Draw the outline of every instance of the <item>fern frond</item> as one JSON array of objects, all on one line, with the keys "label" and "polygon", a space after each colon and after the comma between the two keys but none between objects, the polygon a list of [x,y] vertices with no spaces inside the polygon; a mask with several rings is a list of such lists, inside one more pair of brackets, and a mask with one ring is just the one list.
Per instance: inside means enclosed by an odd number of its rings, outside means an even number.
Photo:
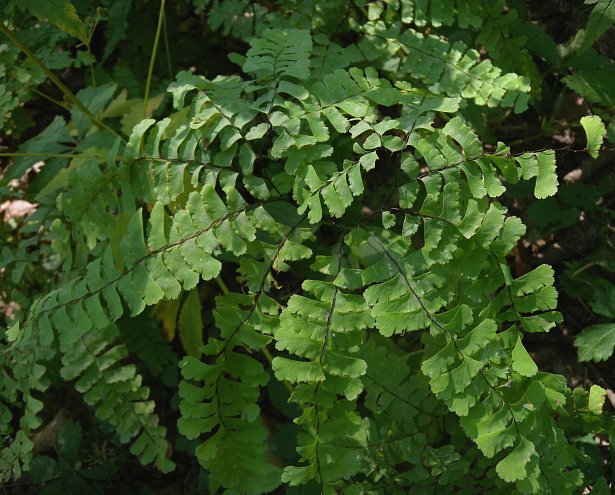
[{"label": "fern frond", "polygon": [[[487,2],[480,0],[459,1],[455,0],[401,0],[396,10],[402,23],[420,27],[427,26],[437,27],[458,25],[462,29],[472,28],[477,34],[474,42],[477,47],[483,47],[488,52],[489,56],[500,69],[517,73],[530,79],[532,83],[532,90],[536,95],[540,90],[541,77],[531,55],[525,46],[527,41],[525,37],[516,35],[517,11],[506,5],[505,0]],[[381,18],[386,21],[385,13],[374,12],[370,19]],[[397,2],[393,2],[389,7],[395,6]]]},{"label": "fern frond", "polygon": [[[452,493],[465,489],[469,493],[477,489],[478,483],[475,478],[480,479],[481,486],[490,486],[497,477],[490,473],[488,466],[472,465],[466,460],[471,453],[460,451],[455,440],[456,431],[446,427],[453,419],[447,415],[446,407],[431,394],[428,380],[420,371],[421,352],[408,353],[383,337],[373,334],[360,352],[368,364],[368,371],[362,378],[366,392],[365,406],[371,412],[369,433],[368,464],[382,466],[374,474],[374,478],[396,479],[395,487],[375,482],[376,488],[366,482],[365,489],[367,493],[395,493],[405,482],[410,486],[419,486],[427,492]],[[401,460],[406,466],[403,473],[396,473],[394,469],[389,470],[385,467],[398,464]],[[445,435],[451,435],[450,445],[438,445]]]},{"label": "fern frond", "polygon": [[[505,42],[519,51],[523,41],[511,35],[515,13],[503,14],[503,1],[410,0],[360,3],[287,0],[274,7],[236,0],[207,2],[210,23],[250,43],[246,56],[231,55],[244,74],[207,79],[182,71],[170,86],[174,112],[162,120],[144,119],[134,127],[126,143],[101,141],[88,159],[76,158],[40,193],[41,207],[29,228],[41,235],[4,249],[1,265],[16,287],[33,258],[53,259],[51,289],[38,298],[21,297],[24,319],[7,330],[0,372],[0,432],[7,439],[0,454],[1,479],[19,477],[32,456],[32,433],[42,424],[40,394],[48,388],[48,376],[58,371],[142,461],[165,471],[172,469],[163,427],[144,381],[155,378],[175,387],[179,365],[179,432],[196,445],[195,454],[214,492],[258,494],[279,490],[278,485],[318,485],[325,494],[468,493],[572,493],[580,489],[583,475],[574,468],[576,453],[563,435],[568,423],[597,424],[604,392],[571,392],[559,377],[540,372],[526,346],[525,332],[547,332],[559,319],[553,269],[544,265],[515,278],[505,258],[526,231],[520,219],[510,215],[500,199],[509,184],[530,180],[537,199],[554,195],[558,186],[554,152],[546,151],[513,155],[504,144],[486,148],[463,116],[467,102],[522,111],[529,101],[529,68],[506,74],[508,60],[497,67],[463,42],[450,42],[431,33],[436,26],[472,26],[496,63],[505,58]],[[295,404],[298,458],[282,467],[269,449],[276,444],[276,420],[262,404],[279,403],[273,389],[264,389],[272,378],[285,383]],[[193,337],[181,361],[145,310],[168,305]],[[591,154],[598,152],[605,129],[597,118],[585,120]],[[247,17],[231,22],[220,18],[222,12],[246,13],[248,8],[271,14],[257,26]],[[206,299],[213,284],[215,278],[222,294]],[[84,124],[77,117],[75,127],[83,138]],[[46,366],[57,352],[60,366]],[[430,24],[428,35],[413,29]],[[211,307],[214,324],[202,313]],[[56,126],[68,135],[64,121]]]},{"label": "fern frond", "polygon": [[[34,303],[21,335],[35,332],[49,342],[58,334],[67,379],[77,379],[76,388],[85,393],[86,401],[99,407],[98,414],[117,427],[121,437],[127,440],[138,433],[138,424],[143,430],[132,448],[146,463],[154,460],[162,470],[170,469],[172,464],[167,460],[162,431],[146,400],[147,389],[142,387],[133,367],[128,366],[109,368],[125,355],[124,347],[110,347],[118,331],[112,324],[123,315],[126,307],[134,317],[163,298],[176,298],[182,289],[194,288],[200,277],[211,279],[219,273],[220,263],[212,255],[221,245],[238,254],[246,251],[244,238],[253,239],[253,231],[246,228],[245,203],[239,202],[237,211],[229,212],[211,185],[205,185],[200,193],[189,194],[185,210],[178,210],[172,218],[165,214],[163,204],[158,202],[154,205],[149,221],[149,230],[147,238],[143,231],[142,211],[138,210],[130,221],[127,234],[118,247],[122,258],[115,258],[112,247],[106,248],[102,257],[88,264],[85,276],[74,279]],[[114,402],[121,401],[122,408],[109,406]],[[104,387],[119,388],[117,394]],[[106,395],[109,401],[101,402]]]},{"label": "fern frond", "polygon": [[[50,384],[44,363],[53,358],[56,352],[49,339],[31,332],[23,333],[19,346],[2,346],[3,365],[0,371],[0,430],[4,438],[0,456],[0,481],[7,481],[13,478],[18,478],[29,469],[33,447],[31,435],[42,423],[42,419],[39,415],[43,408],[43,403],[36,395],[47,390]],[[17,411],[13,410],[14,404],[21,405]],[[16,424],[17,430],[12,430]]]},{"label": "fern frond", "polygon": [[[271,125],[279,133],[270,153],[275,157],[287,157],[284,171],[295,176],[293,184],[293,196],[299,205],[298,213],[309,211],[310,222],[315,223],[322,219],[323,201],[332,217],[341,217],[347,209],[364,190],[362,174],[374,169],[378,155],[376,149],[381,147],[394,153],[404,147],[403,133],[411,131],[418,119],[425,118],[425,114],[433,110],[452,111],[457,108],[453,100],[432,95],[418,94],[393,87],[386,81],[379,78],[374,70],[368,69],[364,71],[354,68],[348,71],[338,70],[313,86],[312,91],[316,99],[304,99],[299,104],[287,102],[288,113],[281,111],[272,112]],[[332,132],[352,137],[356,160],[345,160],[340,167],[328,159],[332,152],[331,147],[318,144],[328,139]],[[380,121],[369,110],[371,105],[393,106],[401,103],[412,109],[405,118]],[[308,136],[303,129],[311,130]]]},{"label": "fern frond", "polygon": [[485,8],[484,2],[480,0],[400,0],[401,8],[400,14],[402,22],[419,26],[431,25],[435,27],[452,25],[456,22],[461,28],[467,28],[471,26],[476,28],[480,27],[483,21],[483,12]]},{"label": "fern frond", "polygon": [[[347,479],[359,470],[361,457],[357,449],[362,445],[363,429],[359,417],[354,409],[353,402],[362,391],[361,377],[367,369],[365,361],[355,355],[358,347],[363,340],[362,334],[373,324],[367,305],[361,296],[344,292],[331,281],[306,280],[303,284],[304,295],[293,295],[280,318],[280,324],[275,333],[276,349],[288,351],[293,358],[275,357],[271,365],[277,379],[299,384],[290,399],[303,407],[303,414],[295,421],[302,426],[305,433],[298,449],[305,466],[286,468],[282,479],[292,485],[302,484],[315,478],[325,489],[330,490],[339,480]],[[323,267],[338,266],[331,275],[337,275],[341,261],[339,256],[327,256],[316,259],[317,265]],[[343,440],[355,445],[351,447],[339,448]]]},{"label": "fern frond", "polygon": [[[231,36],[246,41],[254,36],[258,36],[268,25],[273,23],[277,20],[266,8],[259,4],[252,3],[248,0],[215,0],[207,10],[207,23],[213,31],[220,31],[225,36]],[[196,13],[198,13],[204,8],[197,5]]]},{"label": "fern frond", "polygon": [[309,32],[305,30],[289,30],[271,29],[263,32],[262,36],[253,40],[251,46],[246,55],[246,60],[243,66],[244,72],[254,75],[257,80],[279,79],[283,77],[304,80],[309,78],[309,59],[312,48],[312,42]]},{"label": "fern frond", "polygon": [[479,105],[513,107],[518,114],[527,108],[530,87],[528,78],[512,73],[502,73],[501,69],[494,66],[489,59],[481,61],[479,53],[459,41],[452,44],[445,40],[433,35],[423,35],[409,28],[403,30],[399,24],[388,26],[379,21],[364,25],[366,37],[363,43],[382,43],[385,47],[390,44],[395,47],[395,52],[400,51],[399,64],[395,71],[411,79],[419,81],[434,93],[452,96],[459,95],[473,100]]},{"label": "fern frond", "polygon": [[[311,251],[301,246],[301,241],[307,233],[302,231],[303,217],[290,218],[292,224],[284,226],[277,215],[285,211],[287,223],[289,209],[278,210],[262,208],[254,213],[254,223],[265,232],[272,229],[282,239],[274,246],[260,241],[251,245],[261,259],[243,260],[241,269],[252,293],[248,294],[230,293],[217,298],[214,316],[220,335],[209,339],[202,352],[212,360],[208,365],[193,357],[187,357],[180,365],[184,379],[180,384],[180,391],[182,416],[179,422],[180,431],[189,438],[197,438],[205,433],[210,435],[197,449],[196,453],[200,463],[209,470],[213,477],[225,486],[255,494],[271,491],[281,482],[279,469],[267,463],[266,433],[257,403],[261,387],[267,383],[268,376],[259,360],[239,350],[259,351],[268,345],[278,324],[279,304],[266,294],[272,283],[272,271],[284,271],[288,269],[286,262],[311,256]],[[240,477],[237,470],[240,466],[244,471]]]},{"label": "fern frond", "polygon": [[[283,92],[285,86],[292,87],[290,82],[280,82],[278,87],[275,81],[264,82],[253,87],[237,77],[219,77],[212,81],[185,73],[179,73],[178,82],[171,84],[170,90],[174,95],[174,106],[181,108],[187,95],[194,90],[199,90],[198,95],[194,97],[190,112],[190,130],[185,130],[184,134],[194,136],[192,140],[197,143],[195,156],[188,158],[198,165],[192,174],[193,180],[198,180],[202,168],[206,173],[212,173],[208,168],[241,172],[243,183],[250,194],[259,199],[267,199],[274,195],[272,191],[276,189],[269,177],[254,174],[255,161],[264,153],[254,147],[255,140],[263,137],[268,129],[267,123],[257,121],[258,113],[270,114],[272,106],[266,98],[254,101],[252,94],[257,88],[272,92],[271,85]],[[166,157],[168,153],[163,150],[162,156]],[[259,108],[259,102],[265,105]]]},{"label": "fern frond", "polygon": [[79,305],[74,307],[73,320],[76,324],[71,332],[60,332],[60,351],[62,355],[62,363],[61,376],[66,380],[75,380],[75,389],[83,394],[85,402],[96,409],[96,414],[99,419],[109,422],[115,429],[121,442],[126,443],[132,440],[131,452],[139,457],[143,464],[154,463],[157,468],[163,472],[174,470],[175,464],[167,458],[166,428],[158,425],[158,418],[154,411],[154,402],[149,400],[149,388],[142,385],[142,377],[136,373],[135,365],[120,363],[129,354],[125,346],[116,342],[119,332],[116,326],[100,328],[93,323],[85,324],[88,320],[83,307]]},{"label": "fern frond", "polygon": [[482,14],[484,20],[477,37],[475,43],[483,46],[498,67],[506,71],[512,71],[531,79],[533,94],[539,94],[542,81],[538,68],[526,46],[527,38],[516,35],[516,24],[518,20],[518,15],[515,9],[507,8],[505,0],[499,0],[494,2],[482,2],[484,10]]},{"label": "fern frond", "polygon": [[279,484],[280,478],[279,470],[267,462],[266,430],[262,421],[257,403],[261,387],[267,383],[268,377],[260,361],[234,348],[241,345],[249,350],[259,350],[269,343],[270,324],[275,324],[278,308],[275,302],[263,294],[254,297],[231,293],[217,299],[215,317],[221,332],[220,339],[211,337],[203,352],[214,357],[213,364],[207,364],[193,357],[187,357],[180,363],[183,379],[179,386],[181,418],[178,423],[179,431],[191,440],[205,434],[209,437],[197,447],[196,454],[199,461],[217,481],[230,488],[256,494],[269,492]]},{"label": "fern frond", "polygon": [[[68,258],[64,265],[68,268],[74,264],[83,265],[87,260],[87,251],[92,251],[102,242],[106,241],[113,236],[113,228],[119,209],[123,206],[120,199],[122,195],[118,194],[117,185],[118,174],[116,169],[109,167],[103,171],[101,165],[94,159],[81,162],[78,167],[69,167],[65,172],[67,177],[65,186],[59,191],[53,191],[56,209],[61,212],[62,217],[55,220],[51,225],[52,233],[56,235],[57,242],[54,246],[59,255]],[[62,246],[68,242],[74,246],[74,254]]]}]

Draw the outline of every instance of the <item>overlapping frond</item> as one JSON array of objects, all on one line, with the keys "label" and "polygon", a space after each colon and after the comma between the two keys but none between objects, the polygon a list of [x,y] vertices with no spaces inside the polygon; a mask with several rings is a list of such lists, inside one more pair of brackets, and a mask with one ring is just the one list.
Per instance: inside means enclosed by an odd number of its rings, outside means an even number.
[{"label": "overlapping frond", "polygon": [[[315,478],[326,492],[332,491],[339,480],[351,478],[361,467],[360,447],[364,444],[364,428],[355,409],[354,402],[363,389],[360,379],[368,368],[365,361],[357,356],[366,329],[374,324],[367,306],[361,295],[345,293],[331,281],[317,280],[306,280],[303,284],[304,295],[293,295],[280,318],[280,323],[275,333],[276,349],[289,352],[290,357],[279,356],[273,359],[272,367],[277,379],[297,384],[291,399],[302,407],[302,415],[295,420],[305,431],[298,448],[302,460],[306,465],[286,468],[282,478],[291,485],[299,485]],[[342,263],[339,255],[317,257],[315,268],[334,276]],[[343,442],[348,447],[340,447]]]},{"label": "overlapping frond", "polygon": [[205,434],[209,437],[197,447],[196,454],[201,464],[224,486],[249,493],[265,493],[275,488],[280,482],[280,470],[267,462],[266,430],[257,404],[261,389],[269,379],[261,362],[246,352],[262,350],[270,342],[278,324],[279,304],[267,295],[272,279],[272,272],[288,270],[287,261],[305,258],[312,252],[300,244],[306,234],[300,226],[305,218],[297,217],[289,227],[274,222],[270,212],[263,210],[255,214],[257,225],[265,231],[273,228],[282,238],[275,246],[263,242],[255,247],[264,259],[247,260],[241,268],[252,292],[248,294],[229,293],[217,298],[214,316],[220,336],[210,337],[202,351],[212,361],[205,363],[193,357],[186,357],[180,366],[184,380],[180,385],[181,408],[182,416],[179,422],[180,432],[189,438],[197,438]]},{"label": "overlapping frond", "polygon": [[96,416],[114,427],[121,442],[125,443],[132,441],[131,452],[139,457],[143,464],[153,463],[160,471],[167,472],[173,469],[175,464],[167,458],[168,445],[166,438],[166,429],[158,424],[159,420],[154,412],[155,404],[149,397],[149,388],[142,384],[142,377],[136,373],[135,365],[123,363],[122,360],[127,357],[128,351],[125,346],[116,342],[119,332],[116,326],[101,327],[88,319],[83,308],[74,310],[81,312],[80,318],[73,321],[74,328],[73,332],[61,331],[59,348],[62,355],[62,363],[61,376],[66,380],[75,380],[75,389],[83,394],[85,402],[96,409]]},{"label": "overlapping frond", "polygon": [[[99,416],[117,427],[121,439],[126,441],[139,434],[131,449],[146,462],[154,461],[164,471],[173,465],[166,458],[166,445],[163,428],[158,426],[152,402],[147,400],[148,393],[132,365],[123,365],[119,362],[127,354],[124,346],[114,344],[118,330],[112,325],[127,311],[134,317],[163,298],[175,299],[181,291],[193,288],[200,278],[211,279],[220,272],[220,262],[212,256],[222,246],[238,254],[246,251],[245,241],[254,238],[253,230],[247,229],[246,205],[235,195],[235,211],[229,211],[211,185],[205,185],[199,193],[194,191],[188,196],[185,209],[179,209],[172,217],[165,212],[163,203],[156,202],[150,214],[148,233],[144,234],[142,210],[136,211],[128,225],[128,231],[118,247],[107,246],[102,256],[86,265],[86,276],[76,278],[36,301],[20,333],[23,338],[33,332],[50,344],[57,335],[64,365],[63,376],[67,379],[76,379],[76,389],[83,392],[86,402],[95,407]],[[232,198],[236,191],[229,189],[228,196]]]},{"label": "overlapping frond", "polygon": [[[37,397],[37,393],[44,392],[50,385],[49,379],[45,375],[45,368],[43,364],[53,358],[56,349],[49,346],[49,340],[41,339],[35,335],[29,334],[23,338],[23,344],[11,352],[11,367],[5,366],[0,370],[0,431],[4,439],[0,455],[0,481],[4,482],[14,478],[18,478],[28,470],[32,457],[33,443],[31,438],[32,432],[42,425],[42,419],[39,414],[43,408],[43,402]],[[9,355],[9,346],[2,346],[3,355]],[[16,411],[12,406],[17,403],[23,406]],[[16,432],[13,427],[17,426]]]},{"label": "overlapping frond", "polygon": [[[600,397],[573,395],[557,377],[539,371],[524,343],[525,332],[547,332],[560,319],[552,269],[544,265],[516,278],[505,259],[526,230],[499,200],[509,184],[531,180],[536,198],[552,196],[558,187],[554,152],[544,151],[513,155],[504,144],[486,148],[466,120],[455,114],[468,98],[478,104],[524,110],[529,98],[527,78],[504,72],[460,41],[453,43],[407,26],[469,25],[490,28],[484,9],[453,0],[410,2],[390,2],[351,5],[344,19],[362,39],[325,47],[322,35],[342,24],[323,21],[315,27],[291,14],[289,27],[278,23],[251,39],[243,19],[237,35],[251,42],[246,57],[233,55],[245,74],[207,78],[182,71],[170,88],[174,111],[169,118],[144,120],[135,126],[125,145],[109,146],[106,160],[98,155],[71,163],[46,198],[44,214],[49,214],[50,250],[67,273],[57,275],[53,289],[32,302],[24,318],[6,333],[12,347],[4,349],[16,365],[0,367],[0,432],[10,438],[0,457],[2,478],[17,477],[28,465],[32,431],[41,425],[39,393],[47,388],[45,363],[58,351],[61,376],[73,386],[141,460],[165,471],[173,467],[163,427],[139,371],[163,380],[164,371],[179,363],[179,433],[198,444],[195,453],[213,485],[231,493],[266,494],[281,485],[320,484],[322,493],[392,493],[400,487],[418,493],[471,493],[487,487],[495,493],[546,493],[543,477],[564,494],[573,492],[582,482],[559,422],[599,410]],[[271,459],[266,388],[271,378],[287,384],[291,402],[299,407],[296,463],[283,467]],[[147,308],[189,298],[195,343],[180,361],[142,315]],[[596,118],[584,121],[592,154],[598,152],[605,129]],[[205,300],[212,290],[214,278],[222,294]],[[245,12],[246,2],[234,2],[231,6]],[[211,309],[214,321],[200,317]],[[381,75],[395,75],[395,85]]]},{"label": "overlapping frond", "polygon": [[453,96],[460,95],[465,98],[472,99],[479,105],[513,107],[516,113],[526,110],[529,97],[529,79],[511,72],[505,74],[488,59],[482,60],[478,52],[459,41],[452,43],[434,35],[424,35],[410,28],[404,28],[399,24],[386,24],[381,21],[375,21],[363,26],[366,36],[362,42],[365,46],[364,50],[374,51],[374,58],[379,58],[378,51],[385,51],[397,61],[391,70],[406,77],[411,81],[418,81],[434,93]]}]

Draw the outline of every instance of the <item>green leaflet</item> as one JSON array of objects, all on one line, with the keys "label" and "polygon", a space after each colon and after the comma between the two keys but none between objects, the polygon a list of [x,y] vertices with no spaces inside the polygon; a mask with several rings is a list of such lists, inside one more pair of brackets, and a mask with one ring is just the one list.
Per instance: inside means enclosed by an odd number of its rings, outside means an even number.
[{"label": "green leaflet", "polygon": [[526,180],[536,176],[536,183],[534,191],[535,198],[542,199],[554,195],[557,190],[558,183],[556,173],[555,155],[553,151],[545,151],[537,153],[529,154],[526,153],[516,158],[521,167],[521,173]]},{"label": "green leaflet", "polygon": [[178,325],[179,329],[179,338],[186,353],[191,356],[200,357],[200,352],[199,348],[203,345],[203,325],[201,315],[201,304],[199,298],[198,291],[192,289],[186,298],[179,313]]},{"label": "green leaflet", "polygon": [[498,473],[504,480],[509,482],[525,478],[527,475],[526,467],[532,458],[536,453],[534,445],[526,439],[522,438],[518,445],[502,460],[497,464],[496,469]]},{"label": "green leaflet", "polygon": [[590,117],[583,117],[580,122],[585,132],[587,140],[587,148],[589,153],[593,158],[597,158],[599,153],[600,148],[602,145],[606,129],[600,117],[596,116],[592,116]]},{"label": "green leaflet", "polygon": [[606,323],[589,326],[585,328],[577,337],[574,344],[578,348],[579,360],[584,361],[588,361],[592,360],[597,362],[606,360],[612,355],[615,344],[615,324],[611,323]]},{"label": "green leaflet", "polygon": [[598,415],[602,414],[603,406],[605,402],[606,392],[603,388],[598,385],[592,385],[590,388],[588,402],[588,409],[594,414]]},{"label": "green leaflet", "polygon": [[512,366],[515,371],[524,376],[530,377],[535,375],[538,370],[536,365],[531,358],[525,349],[519,338],[515,344],[512,354],[512,358],[513,362]]}]

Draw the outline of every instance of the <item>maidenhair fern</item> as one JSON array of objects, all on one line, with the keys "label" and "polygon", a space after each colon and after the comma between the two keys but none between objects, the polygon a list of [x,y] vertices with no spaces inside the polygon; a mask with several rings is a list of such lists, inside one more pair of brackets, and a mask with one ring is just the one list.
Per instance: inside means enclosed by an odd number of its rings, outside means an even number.
[{"label": "maidenhair fern", "polygon": [[[3,480],[19,476],[29,465],[32,432],[41,425],[41,392],[47,390],[55,354],[60,363],[59,372],[143,463],[152,463],[163,472],[174,468],[172,449],[141,372],[157,377],[177,361],[173,351],[156,356],[155,341],[139,344],[152,321],[138,316],[170,301],[190,300],[199,314],[199,287],[216,279],[222,292],[210,301],[213,318],[198,349],[183,343],[188,355],[180,360],[178,433],[195,442],[195,455],[214,486],[228,493],[267,494],[281,484],[317,486],[322,493],[496,493],[572,493],[591,483],[575,465],[576,451],[568,442],[563,424],[584,415],[599,425],[603,396],[570,391],[559,376],[540,372],[523,344],[526,332],[546,332],[560,321],[552,269],[545,264],[515,279],[506,259],[526,230],[498,199],[510,184],[532,180],[535,198],[552,197],[558,186],[554,151],[513,154],[505,144],[485,146],[458,110],[469,103],[525,111],[529,101],[529,77],[504,71],[461,41],[452,42],[414,29],[426,25],[481,26],[492,10],[457,1],[373,2],[367,9],[358,1],[336,24],[347,23],[359,40],[329,47],[326,36],[303,28],[296,14],[253,37],[246,55],[231,55],[244,74],[208,78],[181,71],[169,88],[174,110],[167,118],[141,120],[125,141],[83,123],[78,134],[97,136],[39,195],[47,257],[64,271],[8,331],[0,377],[0,430],[7,438],[0,459]],[[272,431],[263,414],[263,390],[272,379],[285,383],[298,413],[297,463],[285,467],[272,460],[268,439]],[[597,117],[586,121],[592,153],[599,149],[604,129]],[[217,17],[209,21],[247,39],[245,21],[234,27]],[[247,2],[232,2],[243,13]],[[223,10],[222,2],[214,2],[215,13]]]}]

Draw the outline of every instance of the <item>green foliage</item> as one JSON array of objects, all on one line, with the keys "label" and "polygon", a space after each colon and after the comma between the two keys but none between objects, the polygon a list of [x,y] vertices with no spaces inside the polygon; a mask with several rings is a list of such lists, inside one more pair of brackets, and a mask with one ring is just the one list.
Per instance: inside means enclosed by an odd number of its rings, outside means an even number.
[{"label": "green foliage", "polygon": [[[553,268],[542,264],[519,276],[506,259],[527,231],[520,218],[508,213],[506,189],[525,182],[537,200],[555,196],[559,184],[554,150],[513,153],[504,143],[486,144],[473,122],[472,111],[498,116],[524,112],[533,102],[530,81],[539,77],[524,39],[512,35],[519,18],[504,3],[429,1],[351,3],[287,2],[272,6],[247,2],[194,2],[197,13],[207,12],[209,26],[250,44],[246,51],[230,54],[233,74],[204,76],[182,69],[168,87],[168,99],[130,100],[114,81],[83,88],[76,94],[54,81],[72,108],[23,144],[1,181],[23,178],[40,158],[49,158],[27,191],[38,210],[8,233],[1,266],[8,277],[1,290],[16,303],[1,340],[0,383],[1,479],[19,479],[30,467],[34,479],[56,485],[70,473],[81,484],[87,476],[74,466],[81,430],[69,422],[58,446],[59,460],[33,454],[35,432],[44,424],[55,386],[73,391],[120,445],[164,474],[181,467],[182,453],[192,455],[206,474],[209,492],[258,494],[301,487],[308,493],[524,493],[574,493],[602,483],[604,472],[586,467],[575,443],[580,436],[613,432],[608,416],[602,416],[603,388],[569,390],[563,377],[540,371],[527,347],[527,334],[546,333],[560,323]],[[56,10],[35,1],[26,8],[89,45],[91,39],[71,2],[56,1]],[[583,360],[607,358],[608,325],[596,325],[576,340]],[[598,156],[606,129],[600,117],[583,117],[590,155]],[[281,454],[275,435],[290,437],[297,454]],[[455,24],[473,36],[444,38]],[[289,404],[280,405],[278,385],[287,388]],[[108,35],[115,44],[124,36],[116,32]],[[229,23],[230,10],[243,18]]]},{"label": "green foliage", "polygon": [[82,429],[79,423],[69,420],[60,429],[56,435],[55,445],[57,453],[57,459],[46,455],[37,456],[33,461],[29,476],[35,482],[45,484],[40,494],[47,495],[65,494],[74,495],[85,492],[102,493],[97,481],[111,478],[116,473],[116,467],[108,461],[88,466],[82,466],[79,453],[82,439]]},{"label": "green foliage", "polygon": [[592,257],[599,261],[594,261],[590,258],[585,264],[579,263],[571,264],[565,273],[563,279],[565,289],[585,301],[589,308],[599,319],[600,323],[586,326],[576,338],[574,344],[578,349],[579,361],[605,361],[612,356],[615,343],[613,339],[613,334],[615,315],[615,286],[609,278],[608,274],[613,271],[613,267],[603,262],[600,250]]},{"label": "green foliage", "polygon": [[609,324],[601,324],[595,325],[585,328],[583,332],[576,339],[575,344],[579,349],[579,358],[582,362],[591,360],[598,361],[602,361],[607,359],[613,354],[613,350],[615,346],[615,325],[611,323]]},{"label": "green foliage", "polygon": [[30,12],[41,20],[47,20],[54,24],[60,29],[77,38],[82,42],[87,43],[88,36],[84,25],[77,13],[74,5],[69,0],[37,0],[29,1],[15,0],[15,5],[19,8]]},{"label": "green foliage", "polygon": [[501,69],[518,73],[531,79],[535,91],[539,90],[541,80],[535,63],[526,47],[527,38],[517,35],[520,22],[517,10],[507,6],[505,0],[500,0],[489,2],[475,1],[433,0],[429,1],[401,0],[400,19],[404,23],[420,26],[430,25],[435,27],[456,25],[464,29],[471,27],[477,30],[476,43],[482,46],[488,51],[490,58],[494,60]]},{"label": "green foliage", "polygon": [[15,47],[2,43],[0,46],[0,75],[2,78],[2,83],[0,83],[0,128],[4,129],[8,124],[7,120],[11,115],[19,106],[21,102],[29,97],[29,93],[28,82],[40,82],[41,76],[32,66],[26,63],[19,63],[19,50]]},{"label": "green foliage", "polygon": [[587,147],[591,156],[597,159],[598,155],[598,152],[603,142],[604,136],[606,133],[606,129],[600,118],[596,116],[592,116],[590,117],[583,117],[581,120],[581,124],[585,131],[587,138]]},{"label": "green foliage", "polygon": [[[393,47],[400,51],[400,56],[386,63],[392,65],[393,60],[398,64],[397,71],[410,79],[421,81],[431,92],[473,99],[478,105],[514,107],[515,112],[523,112],[527,107],[530,87],[528,78],[512,73],[502,73],[501,69],[493,65],[489,59],[481,60],[478,51],[469,48],[461,41],[452,43],[433,35],[424,35],[409,28],[403,29],[401,24],[397,23],[388,26],[381,21],[373,21],[363,27],[367,46],[358,48],[375,52],[383,40],[393,40]],[[368,60],[376,56],[376,51]]]},{"label": "green foliage", "polygon": [[589,16],[585,29],[579,31],[570,42],[568,49],[581,52],[586,50],[592,46],[615,22],[615,6],[610,0],[591,0],[584,3],[591,4],[595,4]]}]

